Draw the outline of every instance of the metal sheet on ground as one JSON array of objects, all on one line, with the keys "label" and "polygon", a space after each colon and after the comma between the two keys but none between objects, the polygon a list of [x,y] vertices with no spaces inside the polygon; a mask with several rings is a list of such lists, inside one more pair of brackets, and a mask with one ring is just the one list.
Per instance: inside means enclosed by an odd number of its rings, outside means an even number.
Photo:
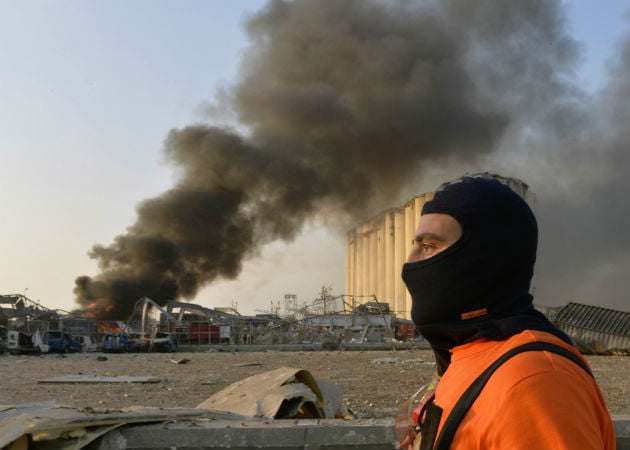
[{"label": "metal sheet on ground", "polygon": [[99,428],[115,428],[120,425],[180,420],[209,419],[242,420],[246,417],[226,412],[195,409],[173,409],[137,407],[124,410],[103,412],[86,409],[76,409],[53,404],[30,404],[7,407],[0,412],[0,449],[28,436],[44,445],[50,444],[50,449],[74,450],[83,439],[88,440],[91,434],[93,439],[109,430]]},{"label": "metal sheet on ground", "polygon": [[157,383],[161,382],[162,379],[148,376],[98,376],[76,375],[70,375],[66,376],[49,377],[38,380],[38,383]]},{"label": "metal sheet on ground", "polygon": [[339,388],[332,384],[322,382],[318,383],[309,371],[290,367],[283,367],[255,375],[235,383],[215,394],[196,407],[199,408],[227,411],[251,417],[259,417],[280,419],[285,418],[334,418],[341,400],[341,394]]}]

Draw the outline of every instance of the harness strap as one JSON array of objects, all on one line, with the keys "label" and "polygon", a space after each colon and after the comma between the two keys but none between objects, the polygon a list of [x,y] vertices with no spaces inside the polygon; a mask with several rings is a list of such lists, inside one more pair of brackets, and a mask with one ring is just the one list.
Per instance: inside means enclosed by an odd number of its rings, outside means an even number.
[{"label": "harness strap", "polygon": [[496,369],[509,359],[517,354],[528,351],[548,351],[565,357],[573,361],[593,377],[588,365],[574,353],[567,349],[558,345],[546,342],[531,342],[514,348],[505,353],[487,368],[469,387],[460,398],[449,415],[437,439],[434,450],[447,450],[450,446],[456,431],[460,423],[487,382]]}]

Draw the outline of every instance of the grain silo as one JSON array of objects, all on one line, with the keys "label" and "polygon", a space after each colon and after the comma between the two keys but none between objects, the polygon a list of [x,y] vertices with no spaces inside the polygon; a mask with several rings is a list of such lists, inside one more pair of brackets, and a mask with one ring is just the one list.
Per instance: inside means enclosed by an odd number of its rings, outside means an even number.
[{"label": "grain silo", "polygon": [[[346,266],[345,289],[346,294],[352,296],[361,303],[360,298],[369,298],[373,301],[375,296],[379,302],[389,303],[391,311],[395,313],[397,317],[410,319],[411,307],[411,299],[400,276],[402,267],[411,248],[414,235],[424,203],[433,198],[434,191],[415,196],[400,207],[388,209],[348,231],[346,243]],[[525,199],[533,210],[535,199],[525,183],[515,178],[507,178],[496,174],[480,173],[466,176],[494,178],[506,184]]]}]

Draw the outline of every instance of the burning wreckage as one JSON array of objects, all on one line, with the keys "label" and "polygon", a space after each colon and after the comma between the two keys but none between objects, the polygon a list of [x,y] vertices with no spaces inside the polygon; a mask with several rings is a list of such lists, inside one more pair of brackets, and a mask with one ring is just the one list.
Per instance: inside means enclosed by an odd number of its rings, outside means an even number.
[{"label": "burning wreckage", "polygon": [[[146,296],[137,301],[130,316],[125,319],[102,321],[90,310],[70,312],[49,309],[23,295],[0,295],[0,353],[7,352],[14,354],[55,352],[59,353],[100,351],[107,352],[174,352],[180,350],[196,351],[206,346],[216,346],[247,350],[257,346],[303,345],[313,349],[363,348],[421,341],[411,321],[391,309],[389,303],[380,301],[374,296],[362,297],[346,295],[332,296],[325,287],[320,296],[310,304],[298,305],[296,295],[285,294],[284,311],[281,315],[279,306],[255,315],[243,315],[233,308],[208,308],[196,304],[171,300],[161,305]],[[561,308],[539,308],[573,339],[584,354],[627,354],[630,348],[630,313],[574,303],[570,303]]]},{"label": "burning wreckage", "polygon": [[181,348],[193,349],[209,345],[229,345],[233,346],[298,344],[315,345],[330,350],[342,345],[382,344],[417,340],[410,320],[399,318],[391,311],[388,303],[379,302],[374,296],[365,299],[348,296],[332,296],[323,288],[321,297],[298,308],[295,295],[285,295],[285,315],[280,315],[278,309],[250,316],[241,314],[234,308],[208,308],[195,304],[171,300],[162,305],[145,296],[136,302],[132,314],[127,319],[102,321],[90,310],[68,312],[49,309],[23,295],[0,295],[0,351],[8,350],[11,354],[56,352],[60,353],[85,351],[122,352],[154,351],[174,352]]}]

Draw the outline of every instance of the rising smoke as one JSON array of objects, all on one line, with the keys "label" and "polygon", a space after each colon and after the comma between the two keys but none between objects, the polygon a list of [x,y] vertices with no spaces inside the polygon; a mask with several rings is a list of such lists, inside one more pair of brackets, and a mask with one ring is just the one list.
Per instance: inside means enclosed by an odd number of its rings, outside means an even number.
[{"label": "rising smoke", "polygon": [[628,295],[628,275],[630,271],[630,178],[628,173],[630,163],[630,35],[626,35],[624,42],[619,43],[617,57],[612,63],[607,86],[595,96],[581,103],[578,115],[573,112],[561,113],[547,130],[544,143],[553,151],[546,154],[547,167],[538,164],[539,173],[547,178],[536,177],[543,195],[539,195],[539,214],[542,222],[538,272],[538,293],[551,302],[565,303],[571,301],[600,305],[630,312],[630,299]]},{"label": "rising smoke", "polygon": [[[580,46],[569,37],[560,3],[552,1],[494,2],[443,1],[435,2],[345,0],[272,1],[248,21],[247,30],[251,44],[243,60],[238,82],[223,97],[219,107],[233,111],[242,131],[203,123],[171,131],[165,141],[165,154],[178,170],[178,183],[170,190],[137,206],[137,221],[107,246],[95,245],[89,254],[99,262],[99,275],[77,277],[75,291],[79,304],[111,305],[110,317],[124,317],[143,295],[155,300],[192,299],[200,288],[218,278],[237,278],[244,261],[256,255],[264,244],[277,240],[291,241],[308,221],[319,215],[349,215],[355,222],[397,203],[402,193],[437,166],[453,171],[453,177],[473,167],[505,169],[503,174],[523,177],[538,194],[540,214],[565,209],[562,220],[581,220],[590,213],[583,208],[593,195],[594,214],[607,224],[626,224],[630,215],[622,166],[626,156],[622,131],[629,115],[628,44],[609,88],[599,101],[581,92],[573,82]],[[585,277],[591,266],[574,259],[569,271],[560,253],[573,244],[548,238],[543,267],[554,280],[569,281],[575,272]],[[608,238],[608,230],[589,229],[598,222],[581,221],[575,232],[590,231],[588,238]],[[630,264],[627,239],[605,247]],[[564,231],[565,223],[548,220],[551,233],[572,237]],[[611,263],[617,259],[603,252],[592,256],[592,263]],[[609,194],[611,178],[620,184]],[[597,254],[598,246],[591,240],[588,245]],[[547,283],[538,276],[539,291]],[[607,209],[608,201],[623,203]],[[585,170],[583,161],[594,167]]]}]

